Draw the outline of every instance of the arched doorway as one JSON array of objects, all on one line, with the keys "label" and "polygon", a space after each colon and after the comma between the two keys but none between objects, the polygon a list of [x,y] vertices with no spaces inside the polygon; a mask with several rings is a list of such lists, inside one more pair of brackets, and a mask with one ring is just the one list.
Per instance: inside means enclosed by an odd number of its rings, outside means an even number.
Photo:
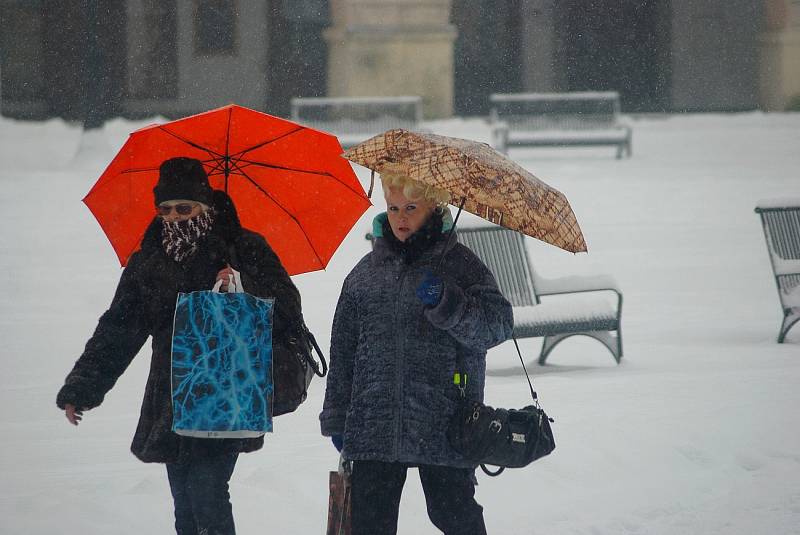
[{"label": "arched doorway", "polygon": [[591,90],[615,90],[620,92],[623,110],[628,111],[665,111],[669,104],[671,9],[669,0],[609,0],[602,2],[586,2],[582,0],[565,0],[556,15],[559,41],[558,61],[563,67],[564,89],[572,91]]},{"label": "arched doorway", "polygon": [[316,97],[325,95],[327,86],[327,72],[328,48],[323,36],[323,31],[330,23],[328,0],[306,0],[302,2],[294,2],[290,0],[271,0],[268,15],[269,44],[268,49],[268,96],[266,104],[266,111],[271,114],[288,117],[290,113],[290,102],[292,97]]},{"label": "arched doorway", "polygon": [[453,0],[451,10],[451,21],[458,33],[454,46],[454,110],[457,115],[485,115],[488,111],[488,96],[495,92],[515,92],[521,90],[520,36],[521,22],[519,14],[521,0],[509,0],[501,2],[490,0]]}]

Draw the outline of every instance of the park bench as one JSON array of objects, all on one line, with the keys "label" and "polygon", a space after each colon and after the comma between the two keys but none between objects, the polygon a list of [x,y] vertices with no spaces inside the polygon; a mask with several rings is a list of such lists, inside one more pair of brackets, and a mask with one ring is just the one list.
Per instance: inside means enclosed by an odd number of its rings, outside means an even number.
[{"label": "park bench", "polygon": [[394,96],[392,97],[296,97],[291,100],[291,116],[292,120],[310,127],[337,135],[343,148],[347,149],[387,130],[398,128],[419,132],[422,119],[422,99],[418,96]]},{"label": "park bench", "polygon": [[[595,338],[606,346],[618,364],[622,356],[621,319],[622,305],[622,294],[613,278],[607,275],[585,276],[570,276],[552,279],[543,278],[534,271],[529,259],[523,234],[497,226],[469,228],[459,227],[457,233],[459,241],[471,249],[492,271],[502,292],[514,307],[515,338],[542,337],[543,341],[538,363],[543,365],[551,352],[560,342],[572,336],[583,335]],[[611,292],[615,298],[613,304],[599,292]]]},{"label": "park bench", "polygon": [[754,210],[760,215],[768,251],[783,313],[783,318],[778,337],[778,343],[783,343],[788,332],[800,319],[800,198],[761,200]]},{"label": "park bench", "polygon": [[620,118],[620,97],[616,91],[598,92],[534,93],[492,94],[490,98],[490,115],[489,120],[492,136],[492,145],[500,152],[507,153],[509,147],[582,146],[617,146],[616,157],[621,158],[624,152],[629,158],[632,152],[631,143],[632,132],[630,126],[623,124]]},{"label": "park bench", "polygon": [[[581,335],[592,337],[604,344],[618,363],[623,355],[621,329],[622,294],[613,278],[607,275],[587,276],[571,276],[554,279],[548,279],[538,276],[531,266],[523,234],[498,226],[470,228],[459,227],[457,231],[458,240],[473,251],[487,266],[494,275],[501,291],[512,305],[514,316],[514,334],[515,338],[542,337],[543,342],[538,361],[543,366],[550,353],[560,342],[572,336]],[[614,298],[612,302],[599,292],[610,292]],[[367,234],[366,238],[372,242],[373,234]]]}]

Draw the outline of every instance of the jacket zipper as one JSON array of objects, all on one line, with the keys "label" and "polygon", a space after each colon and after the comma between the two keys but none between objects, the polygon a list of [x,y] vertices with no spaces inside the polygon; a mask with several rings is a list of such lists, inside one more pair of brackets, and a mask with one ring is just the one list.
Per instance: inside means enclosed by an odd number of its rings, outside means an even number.
[{"label": "jacket zipper", "polygon": [[403,266],[399,275],[397,276],[399,292],[395,301],[395,324],[396,338],[397,368],[395,390],[395,395],[397,406],[397,418],[395,424],[395,434],[394,455],[395,459],[399,458],[401,446],[402,425],[404,410],[403,393],[404,369],[405,359],[403,351],[402,336],[402,331],[399,324],[401,303],[403,292],[403,287],[405,282],[407,271]]}]

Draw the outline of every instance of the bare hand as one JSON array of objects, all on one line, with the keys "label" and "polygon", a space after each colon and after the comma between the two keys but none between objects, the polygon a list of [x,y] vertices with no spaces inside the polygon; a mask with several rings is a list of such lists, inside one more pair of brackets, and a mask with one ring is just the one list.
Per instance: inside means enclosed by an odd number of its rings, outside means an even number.
[{"label": "bare hand", "polygon": [[71,424],[77,426],[82,419],[83,410],[75,407],[76,406],[69,404],[65,404],[65,413],[66,417]]},{"label": "bare hand", "polygon": [[222,284],[220,290],[227,293],[230,277],[234,275],[234,269],[229,266],[219,271],[216,277],[216,281],[222,280]]}]

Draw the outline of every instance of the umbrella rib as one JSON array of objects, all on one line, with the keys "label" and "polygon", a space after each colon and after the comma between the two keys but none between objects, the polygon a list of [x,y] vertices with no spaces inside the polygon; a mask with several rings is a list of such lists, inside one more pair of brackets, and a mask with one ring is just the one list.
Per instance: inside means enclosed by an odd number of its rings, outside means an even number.
[{"label": "umbrella rib", "polygon": [[[211,170],[208,174],[216,174],[223,171],[223,169],[220,165],[220,159],[212,158],[208,160],[202,160],[203,163],[208,165]],[[124,169],[120,171],[121,174],[130,173],[157,171],[159,170],[159,167],[143,167],[141,168],[134,168]]]},{"label": "umbrella rib", "polygon": [[144,168],[138,168],[124,169],[120,171],[121,174],[142,172],[155,171],[159,169],[158,167],[146,167]]},{"label": "umbrella rib", "polygon": [[220,164],[222,160],[214,158],[203,162],[208,164],[210,168],[209,175],[216,174],[224,172],[223,168]]},{"label": "umbrella rib", "polygon": [[224,164],[224,176],[225,178],[224,189],[227,193],[228,187],[228,179],[230,172],[230,158],[229,154],[230,138],[230,131],[231,127],[232,115],[233,108],[228,109],[228,122],[226,130],[226,134]]},{"label": "umbrella rib", "polygon": [[214,156],[222,158],[225,156],[218,153],[206,147],[204,147],[171,131],[167,129],[160,125],[159,129],[181,141],[191,146],[201,150],[205,151]]},{"label": "umbrella rib", "polygon": [[317,175],[318,176],[326,176],[336,181],[357,195],[361,196],[362,194],[348,184],[339,179],[338,177],[326,171],[315,171],[303,169],[293,168],[248,160],[239,159],[234,163],[237,169],[241,170],[243,167],[239,165],[239,162],[243,162],[249,165],[272,169],[297,172],[301,173]]},{"label": "umbrella rib", "polygon": [[240,170],[239,174],[245,178],[255,187],[260,191],[288,216],[295,222],[306,238],[307,242],[314,253],[321,266],[324,266],[324,262],[315,248],[309,236],[306,232],[299,220],[265,189],[263,188],[244,171]]},{"label": "umbrella rib", "polygon": [[227,155],[229,154],[230,138],[230,132],[232,117],[232,113],[233,109],[232,108],[228,110],[228,122],[226,130],[226,137],[225,154]]},{"label": "umbrella rib", "polygon": [[247,148],[231,156],[232,160],[233,158],[240,159],[240,156],[249,152],[255,150],[271,143],[273,143],[288,136],[308,128],[299,125],[297,129],[292,130],[272,139],[265,141]]},{"label": "umbrella rib", "polygon": [[335,180],[356,194],[361,195],[358,191],[329,172],[312,171],[304,169],[299,169],[286,167],[248,160],[241,157],[245,154],[289,136],[304,130],[308,130],[308,128],[303,126],[299,126],[294,130],[290,131],[275,138],[259,143],[230,156],[231,161],[235,167],[241,171],[242,167],[237,163],[242,161],[248,164],[268,168],[312,174],[323,176],[327,176]]}]

